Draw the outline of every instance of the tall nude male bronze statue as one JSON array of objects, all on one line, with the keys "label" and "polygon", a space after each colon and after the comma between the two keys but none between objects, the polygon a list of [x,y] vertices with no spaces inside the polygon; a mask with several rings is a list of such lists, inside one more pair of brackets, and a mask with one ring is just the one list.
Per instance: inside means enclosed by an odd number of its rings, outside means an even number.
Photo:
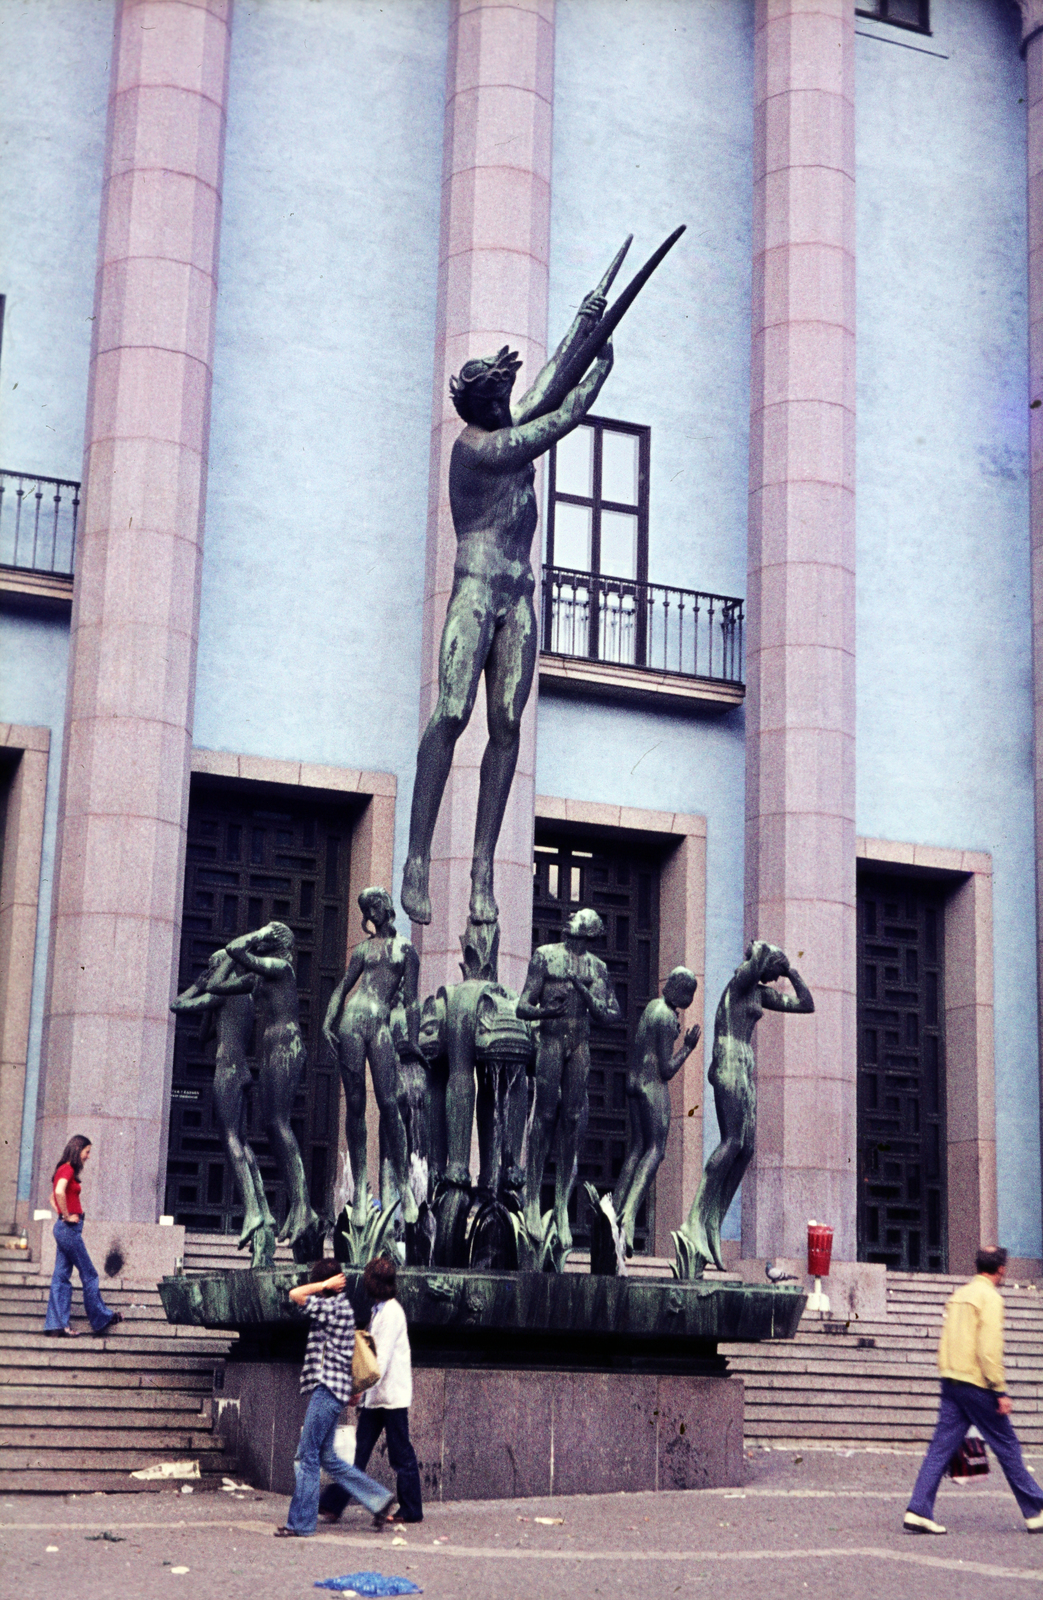
[{"label": "tall nude male bronze statue", "polygon": [[276,920],[260,929],[231,940],[225,951],[241,976],[209,984],[212,993],[225,995],[245,992],[251,974],[256,980],[252,987],[258,1027],[259,1085],[262,1114],[270,1146],[287,1193],[288,1211],[278,1238],[288,1241],[297,1260],[315,1259],[323,1240],[323,1222],[310,1204],[303,1160],[290,1122],[293,1102],[307,1058],[299,1024],[299,1005],[294,964],[295,942],[291,928]]},{"label": "tall nude male bronze statue", "polygon": [[638,1026],[634,1053],[628,1065],[626,1088],[629,1122],[628,1152],[613,1192],[613,1206],[624,1236],[628,1255],[633,1249],[636,1221],[640,1206],[665,1155],[671,1120],[669,1084],[698,1044],[702,1029],[697,1023],[688,1028],[680,1045],[673,1049],[681,1029],[680,1014],[692,1005],[698,985],[697,977],[685,966],[673,969],[664,983],[662,996],[648,1001]]},{"label": "tall nude male bronze statue", "polygon": [[573,1245],[567,1207],[576,1179],[578,1162],[589,1111],[587,1088],[591,1064],[589,1044],[591,1020],[603,1024],[623,1019],[605,963],[588,951],[589,943],[603,934],[603,923],[594,909],[577,910],[567,925],[563,942],[538,947],[531,958],[525,984],[515,1010],[520,1019],[540,1022],[535,1077],[535,1104],[527,1151],[525,1225],[534,1237],[541,1229],[541,1189],[544,1169],[555,1130],[557,1137],[554,1220],[561,1249],[566,1252]]},{"label": "tall nude male bronze statue", "polygon": [[486,682],[488,741],[481,765],[471,877],[470,916],[473,924],[494,924],[498,919],[493,890],[494,855],[518,758],[521,720],[533,679],[538,643],[530,552],[539,514],[534,490],[535,460],[579,424],[597,397],[613,365],[612,345],[606,343],[588,374],[547,413],[540,414],[557,376],[605,311],[605,297],[596,292],[588,296],[560,346],[513,411],[509,400],[520,361],[505,345],[494,357],[468,361],[450,384],[453,403],[466,425],[452,448],[449,475],[449,497],[457,541],[454,581],[441,640],[438,701],[419,745],[401,901],[413,923],[430,923],[429,872],[432,840],[457,741],[470,720],[482,674]]},{"label": "tall nude male bronze statue", "polygon": [[357,1227],[365,1223],[369,1204],[365,1107],[365,1066],[368,1059],[379,1112],[382,1140],[397,1193],[380,1195],[383,1208],[401,1199],[403,1221],[414,1224],[419,1210],[409,1182],[407,1138],[399,1101],[398,1051],[391,1031],[391,1013],[397,1004],[405,1008],[406,1038],[401,1048],[422,1062],[418,1044],[420,1016],[418,997],[419,956],[413,944],[396,933],[393,903],[385,888],[368,887],[357,897],[365,928],[373,933],[353,950],[344,976],[331,997],[323,1026],[324,1036],[338,1057],[346,1102],[346,1135],[354,1185],[353,1220]]},{"label": "tall nude male bronze statue", "polygon": [[[223,948],[213,953],[204,973],[170,1004],[172,1012],[201,1015],[199,1042],[204,1045],[212,1038],[217,1039],[213,1095],[228,1158],[243,1200],[244,1218],[238,1248],[251,1247],[253,1268],[274,1265],[275,1228],[253,1149],[242,1136],[243,1098],[252,1081],[247,1055],[254,1026],[255,1010],[253,998],[256,977],[239,978],[231,958]],[[228,983],[232,989],[216,987]]]},{"label": "tall nude male bronze statue", "polygon": [[[749,943],[744,960],[724,989],[715,1016],[713,1055],[708,1080],[713,1088],[721,1140],[708,1160],[688,1217],[682,1229],[702,1264],[713,1262],[722,1269],[720,1228],[754,1153],[756,1106],[752,1036],[764,1010],[809,1014],[815,1010],[813,996],[782,950],[761,940]],[[790,996],[773,987],[780,978],[787,978],[795,991]]]}]

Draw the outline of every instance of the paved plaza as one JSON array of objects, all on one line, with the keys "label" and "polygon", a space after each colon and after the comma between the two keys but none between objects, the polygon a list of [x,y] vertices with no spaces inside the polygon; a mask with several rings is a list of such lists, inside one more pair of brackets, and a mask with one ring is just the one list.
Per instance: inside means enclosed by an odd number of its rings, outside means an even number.
[{"label": "paved plaza", "polygon": [[[374,1535],[362,1511],[349,1511],[340,1525],[305,1541],[276,1541],[270,1534],[285,1512],[286,1498],[252,1491],[183,1494],[175,1490],[139,1495],[10,1495],[0,1502],[0,1559],[4,1593],[34,1600],[75,1592],[79,1600],[147,1600],[181,1592],[197,1600],[307,1600],[317,1580],[365,1569],[409,1577],[430,1600],[572,1600],[640,1594],[644,1600],[727,1591],[730,1600],[788,1600],[818,1592],[837,1600],[1032,1596],[1043,1586],[1043,1538],[1026,1535],[1015,1505],[998,1473],[968,1487],[942,1486],[937,1513],[951,1530],[945,1539],[903,1536],[899,1523],[920,1456],[906,1453],[756,1450],[748,1455],[746,1486],[740,1490],[452,1503],[432,1506],[422,1526]],[[1039,1476],[1043,1458],[1029,1462]]]}]

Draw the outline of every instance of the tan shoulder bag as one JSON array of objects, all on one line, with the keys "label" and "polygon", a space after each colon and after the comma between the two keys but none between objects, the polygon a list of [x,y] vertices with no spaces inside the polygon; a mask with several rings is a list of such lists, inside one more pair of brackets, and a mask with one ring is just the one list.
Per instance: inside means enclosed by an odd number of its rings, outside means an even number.
[{"label": "tan shoulder bag", "polygon": [[352,1377],[353,1393],[359,1394],[373,1387],[381,1377],[373,1335],[366,1330],[356,1329],[352,1365]]}]

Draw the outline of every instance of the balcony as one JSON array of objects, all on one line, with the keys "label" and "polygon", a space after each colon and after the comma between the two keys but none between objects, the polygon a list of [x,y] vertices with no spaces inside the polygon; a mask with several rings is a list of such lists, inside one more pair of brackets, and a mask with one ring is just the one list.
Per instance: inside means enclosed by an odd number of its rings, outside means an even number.
[{"label": "balcony", "polygon": [[0,599],[35,609],[67,610],[71,603],[80,495],[80,483],[0,469]]},{"label": "balcony", "polygon": [[726,710],[741,704],[745,693],[743,677],[744,611],[742,599],[580,571],[545,567],[542,588],[540,681],[544,688],[561,693],[592,696],[676,709]]}]

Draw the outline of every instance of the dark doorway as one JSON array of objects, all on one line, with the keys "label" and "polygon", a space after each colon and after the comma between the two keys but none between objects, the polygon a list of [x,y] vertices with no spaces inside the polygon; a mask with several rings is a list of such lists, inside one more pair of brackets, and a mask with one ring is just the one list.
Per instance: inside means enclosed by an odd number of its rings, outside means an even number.
[{"label": "dark doorway", "polygon": [[[582,1183],[589,1180],[601,1193],[613,1186],[625,1159],[628,1120],[625,1089],[628,1052],[633,1048],[640,1015],[657,986],[660,858],[650,847],[584,834],[565,834],[537,827],[534,861],[533,946],[559,941],[565,922],[581,905],[595,908],[605,924],[605,938],[592,949],[609,968],[624,1021],[617,1026],[592,1028],[589,1091],[590,1117],[570,1211],[576,1247],[589,1246],[589,1203]],[[654,1185],[636,1221],[635,1252],[649,1252],[654,1236]],[[553,1202],[554,1166],[549,1160],[540,1205],[545,1212]]]},{"label": "dark doorway", "polygon": [[943,1272],[947,1270],[944,1027],[944,891],[936,884],[898,876],[864,875],[858,883],[858,1258],[900,1270]]},{"label": "dark doorway", "polygon": [[[352,822],[347,808],[257,787],[221,788],[195,781],[190,802],[178,989],[183,990],[203,971],[211,953],[233,937],[276,919],[289,924],[296,937],[300,1021],[308,1059],[291,1121],[305,1162],[312,1203],[319,1212],[328,1211],[336,1164],[338,1107],[337,1069],[321,1037],[321,1024],[332,990],[344,973],[348,932],[346,912]],[[242,1212],[212,1101],[213,1045],[200,1047],[198,1019],[179,1016],[176,1029],[165,1210],[190,1229],[237,1233],[242,1227]],[[272,1208],[280,1223],[287,1205],[250,1092],[246,1093],[245,1131],[255,1151]]]}]

